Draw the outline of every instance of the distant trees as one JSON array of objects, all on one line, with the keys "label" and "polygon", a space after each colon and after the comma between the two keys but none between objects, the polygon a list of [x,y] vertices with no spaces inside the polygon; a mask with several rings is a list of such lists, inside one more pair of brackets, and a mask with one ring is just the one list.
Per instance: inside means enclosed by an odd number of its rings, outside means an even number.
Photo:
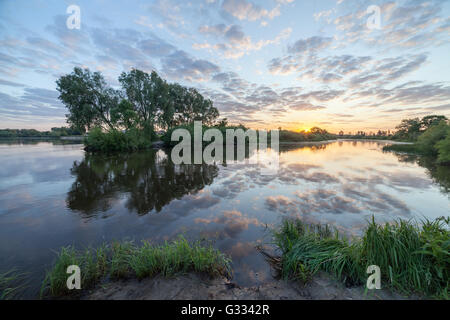
[{"label": "distant trees", "polygon": [[313,141],[319,141],[335,139],[335,135],[334,135],[323,129],[317,127],[313,127],[307,132],[305,131],[297,132],[285,130],[281,130],[279,133],[279,137],[280,141],[292,142]]},{"label": "distant trees", "polygon": [[0,129],[0,138],[7,138],[28,137],[54,137],[67,136],[78,135],[82,134],[78,130],[66,127],[54,127],[49,131],[40,131],[33,129]]},{"label": "distant trees", "polygon": [[121,85],[121,90],[116,90],[108,86],[101,72],[92,72],[88,69],[83,69],[76,67],[71,74],[60,77],[57,81],[57,89],[60,93],[59,98],[68,108],[67,122],[85,133],[94,127],[100,127],[104,130],[128,130],[132,128],[140,130],[153,130],[157,127],[167,129],[177,125],[188,124],[196,120],[201,120],[207,125],[213,123],[220,113],[213,105],[212,101],[203,97],[196,89],[184,87],[176,83],[170,85],[154,71],[150,74],[137,69],[122,73],[118,79]]}]

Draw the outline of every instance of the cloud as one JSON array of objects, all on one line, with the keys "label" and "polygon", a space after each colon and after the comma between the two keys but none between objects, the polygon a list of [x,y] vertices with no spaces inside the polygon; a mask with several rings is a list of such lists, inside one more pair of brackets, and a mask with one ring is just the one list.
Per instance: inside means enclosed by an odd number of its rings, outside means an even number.
[{"label": "cloud", "polygon": [[205,81],[209,80],[212,75],[220,71],[220,67],[206,60],[200,59],[196,59],[192,57],[184,51],[180,50],[174,52],[169,55],[162,58],[162,71],[166,74],[173,79],[183,79],[191,81]]},{"label": "cloud", "polygon": [[255,218],[250,218],[243,215],[240,211],[234,210],[225,211],[220,215],[214,218],[196,218],[194,221],[197,223],[206,224],[206,225],[214,223],[220,226],[219,236],[222,238],[233,238],[237,237],[240,233],[248,229],[250,225],[259,226],[260,222]]},{"label": "cloud", "polygon": [[225,58],[235,59],[240,58],[245,54],[248,54],[252,51],[257,51],[269,45],[272,45],[280,43],[280,41],[289,37],[293,29],[289,28],[283,29],[275,38],[253,42],[250,36],[247,36],[240,25],[230,25],[218,24],[213,26],[206,25],[200,26],[198,30],[200,33],[212,36],[216,39],[218,38],[224,41],[213,44],[205,43],[196,43],[192,46],[197,49],[211,48],[222,53]]},{"label": "cloud", "polygon": [[269,11],[269,10],[264,9],[258,5],[246,0],[224,0],[222,4],[222,10],[230,14],[236,18],[240,20],[247,20],[252,21],[259,20],[265,18],[272,19],[280,15],[280,6],[278,5]]},{"label": "cloud", "polygon": [[0,85],[6,86],[17,87],[23,87],[26,85],[18,83],[2,79],[0,79]]},{"label": "cloud", "polygon": [[328,37],[315,36],[305,39],[301,39],[295,42],[292,46],[288,47],[288,52],[292,54],[296,54],[301,55],[306,54],[311,55],[316,53],[321,50],[330,46],[334,38]]}]

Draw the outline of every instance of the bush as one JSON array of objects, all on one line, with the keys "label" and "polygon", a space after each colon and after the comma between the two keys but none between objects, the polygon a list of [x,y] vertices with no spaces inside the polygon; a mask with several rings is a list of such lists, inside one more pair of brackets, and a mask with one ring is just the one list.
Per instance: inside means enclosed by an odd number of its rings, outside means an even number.
[{"label": "bush", "polygon": [[85,140],[86,151],[93,151],[109,152],[120,151],[134,151],[136,150],[150,148],[152,139],[154,135],[153,130],[140,130],[133,128],[125,132],[123,132],[116,130],[105,132],[100,128],[96,127],[91,130]]},{"label": "bush", "polygon": [[447,131],[447,135],[446,138],[436,143],[436,148],[438,152],[438,159],[437,159],[439,163],[450,163],[450,127]]},{"label": "bush", "polygon": [[441,121],[438,125],[433,126],[426,130],[418,139],[417,144],[417,148],[420,153],[427,155],[431,155],[436,156],[438,153],[437,145],[436,145],[439,141],[444,139],[447,135],[449,131],[449,126],[445,121]]}]

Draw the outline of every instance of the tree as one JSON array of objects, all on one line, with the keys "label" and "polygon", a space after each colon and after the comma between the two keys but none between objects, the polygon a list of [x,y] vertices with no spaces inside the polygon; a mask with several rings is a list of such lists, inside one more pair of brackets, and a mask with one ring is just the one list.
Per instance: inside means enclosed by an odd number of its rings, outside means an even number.
[{"label": "tree", "polygon": [[140,125],[143,126],[147,123],[153,126],[156,120],[156,116],[158,111],[161,86],[164,86],[164,81],[154,72],[150,75],[138,69],[133,69],[127,73],[124,72],[120,75],[119,80],[126,95],[128,100],[133,106],[139,117]]},{"label": "tree", "polygon": [[396,127],[397,131],[395,135],[396,135],[396,137],[400,139],[411,140],[416,140],[420,133],[421,123],[421,122],[419,118],[415,118],[411,119],[406,119],[402,120],[400,124]]},{"label": "tree", "polygon": [[445,138],[446,139],[440,140],[442,141],[437,142],[436,146],[438,153],[438,162],[443,163],[450,163],[450,128],[448,129],[447,130],[447,134]]},{"label": "tree", "polygon": [[446,121],[447,123],[448,118],[442,115],[429,115],[431,116],[427,116],[423,117],[421,121],[420,120],[421,128],[420,126],[421,131],[425,131],[431,127],[432,126],[437,125],[442,121]]},{"label": "tree", "polygon": [[133,127],[136,127],[138,122],[138,118],[137,114],[132,105],[128,100],[122,99],[120,103],[111,110],[111,119],[114,124],[123,129],[128,130]]},{"label": "tree", "polygon": [[61,77],[56,81],[57,85],[57,89],[60,93],[59,98],[69,110],[67,117],[67,122],[75,128],[83,132],[94,126],[100,126],[104,128],[114,129],[110,116],[110,112],[118,103],[120,96],[119,92],[113,89],[108,87],[101,73],[97,72],[92,73],[87,69],[83,69],[75,67],[72,73]]},{"label": "tree", "polygon": [[417,146],[420,152],[427,155],[438,155],[437,143],[445,138],[447,135],[449,127],[444,119],[437,125],[432,126],[427,130],[419,137],[417,142]]},{"label": "tree", "polygon": [[[226,118],[224,118],[220,120],[217,124],[217,126],[222,127],[227,127],[228,125],[228,119]],[[278,131],[281,131],[281,127],[277,128],[280,130]]]},{"label": "tree", "polygon": [[[89,149],[89,141],[93,147],[92,150],[100,150],[112,148],[116,148],[115,145],[122,145],[124,149],[136,150],[141,146],[146,146],[153,136],[156,126],[166,129],[179,125],[191,124],[196,120],[202,121],[206,125],[212,125],[219,114],[218,110],[214,107],[212,101],[203,97],[196,89],[184,87],[176,83],[169,84],[154,71],[150,74],[137,69],[121,73],[119,80],[122,87],[121,91],[115,90],[109,87],[100,72],[91,73],[88,69],[74,68],[72,73],[61,77],[57,81],[57,89],[60,93],[59,99],[68,107],[67,121],[73,127],[83,132],[92,131],[92,137],[86,141]],[[97,128],[94,133],[93,128]]]}]

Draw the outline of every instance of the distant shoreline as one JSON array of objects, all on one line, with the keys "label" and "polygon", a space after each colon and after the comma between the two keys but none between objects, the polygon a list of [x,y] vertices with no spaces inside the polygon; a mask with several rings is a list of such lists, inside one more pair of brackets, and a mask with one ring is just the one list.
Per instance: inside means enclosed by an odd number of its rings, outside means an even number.
[{"label": "distant shoreline", "polygon": [[0,137],[0,141],[3,140],[50,140],[54,140],[58,139],[63,140],[67,140],[82,141],[84,138],[84,136],[53,136],[55,137],[50,136],[46,136],[26,137],[22,137],[19,136],[15,137]]}]

